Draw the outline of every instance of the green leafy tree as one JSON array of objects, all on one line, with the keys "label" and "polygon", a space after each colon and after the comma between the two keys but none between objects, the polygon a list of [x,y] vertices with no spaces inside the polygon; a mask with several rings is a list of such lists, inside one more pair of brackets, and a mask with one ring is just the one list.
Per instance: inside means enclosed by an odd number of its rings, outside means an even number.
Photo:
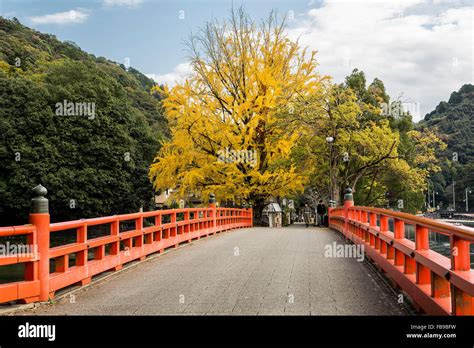
[{"label": "green leafy tree", "polygon": [[[39,33],[23,26],[16,21],[0,19],[0,30],[8,34],[0,36],[0,182],[0,226],[27,222],[32,187],[39,183],[48,188],[52,221],[59,221],[137,211],[141,206],[148,208],[152,206],[153,190],[148,178],[148,167],[160,146],[159,142],[168,136],[167,122],[162,115],[160,96],[153,96],[148,92],[154,83],[136,70],[127,71],[118,65],[103,58],[97,58],[82,51],[71,43],[62,43],[51,36]],[[89,103],[94,106],[94,113],[69,115],[57,107],[65,101],[75,103]]]},{"label": "green leafy tree", "polygon": [[[437,192],[436,199],[436,204],[443,208],[453,207],[453,180],[455,184],[456,209],[464,210],[465,204],[465,189],[474,191],[473,165],[474,161],[474,128],[473,124],[474,116],[474,84],[465,84],[457,91],[453,92],[447,102],[443,101],[417,125],[417,129],[423,130],[427,129],[434,130],[447,145],[447,147],[436,152],[436,156],[441,160],[441,172],[430,177],[431,184],[430,191]],[[474,195],[468,195],[469,206],[474,208]]]}]

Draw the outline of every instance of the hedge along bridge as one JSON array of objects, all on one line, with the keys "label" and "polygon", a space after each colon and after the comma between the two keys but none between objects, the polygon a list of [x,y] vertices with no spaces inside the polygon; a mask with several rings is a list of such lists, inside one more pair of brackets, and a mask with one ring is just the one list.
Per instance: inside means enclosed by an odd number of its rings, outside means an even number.
[{"label": "hedge along bridge", "polygon": [[[87,285],[93,276],[112,270],[120,270],[124,264],[136,260],[144,260],[147,255],[164,252],[167,248],[173,247],[177,248],[179,244],[224,231],[252,226],[252,209],[216,208],[214,195],[211,195],[208,208],[196,208],[161,210],[55,223],[50,223],[48,201],[45,197],[47,190],[39,184],[33,190],[37,197],[33,198],[29,225],[8,227],[0,227],[0,237],[26,235],[26,243],[31,246],[30,253],[19,253],[13,256],[3,255],[0,259],[0,266],[22,263],[25,267],[24,281],[0,284],[0,303],[18,300],[19,304],[47,300],[54,297],[54,292],[74,284]],[[77,240],[73,243],[50,248],[50,236],[56,232],[75,230]],[[88,240],[88,226],[110,225],[109,235]],[[121,223],[134,222],[134,229],[121,232]],[[72,253],[76,255],[75,266],[69,268],[69,258]],[[144,220],[153,219],[152,226],[144,227]],[[50,262],[54,258],[54,272],[50,274]],[[93,250],[93,258],[89,259],[89,250]],[[177,215],[182,215],[183,219],[178,222]],[[106,255],[106,245],[110,251]],[[170,222],[164,223],[165,218]]]},{"label": "hedge along bridge", "polygon": [[[0,302],[17,301],[23,303],[48,300],[57,291],[70,285],[90,283],[92,276],[111,270],[119,270],[127,262],[145,259],[147,255],[172,247],[176,247],[181,243],[219,232],[237,228],[252,227],[252,209],[216,208],[213,196],[208,207],[203,208],[164,210],[50,224],[45,187],[38,186],[33,190],[37,196],[33,200],[30,225],[0,228],[0,237],[20,235],[26,235],[27,243],[36,246],[38,253],[0,258],[0,265],[21,263],[25,265],[25,280],[0,285]],[[391,278],[395,284],[409,295],[419,309],[429,314],[448,315],[473,315],[474,277],[470,265],[469,248],[474,236],[470,230],[384,209],[354,206],[351,191],[347,190],[344,207],[330,208],[330,227],[352,242],[363,246],[367,257]],[[452,248],[451,257],[446,257],[430,249],[429,232],[449,236]],[[332,240],[331,231],[307,229],[299,232],[284,229],[284,234],[291,237],[304,234],[319,242],[319,246]],[[330,282],[320,282],[321,291],[330,291],[335,284],[335,291],[342,291],[352,285],[351,280],[340,279],[341,273],[328,275]],[[50,235],[61,231],[75,234],[77,238],[74,243],[50,247]],[[88,228],[101,225],[108,228],[109,235],[88,239]],[[332,259],[322,268],[323,272],[330,272],[342,260]],[[406,233],[410,224],[415,230],[415,241],[408,239]],[[368,290],[359,283],[368,281],[363,277],[354,288],[356,293]],[[270,229],[259,243],[270,243],[273,234]],[[76,264],[69,268],[70,254],[76,254]],[[130,221],[135,228],[123,231],[123,224]],[[287,261],[297,254],[287,254],[281,259]],[[258,233],[258,229],[250,229],[246,236]],[[50,273],[50,260],[54,260],[54,272]],[[143,227],[150,219],[155,221],[151,226]],[[314,250],[305,250],[306,255],[315,255]],[[254,248],[255,253],[263,252],[264,248]],[[335,270],[351,270],[348,268],[340,267]],[[324,260],[315,258],[316,264]],[[282,265],[289,269],[295,265]],[[110,253],[105,253],[107,245]],[[147,287],[144,291],[153,291]]]},{"label": "hedge along bridge", "polygon": [[[346,193],[343,207],[331,209],[330,216],[330,227],[337,230],[354,243],[364,246],[365,253],[371,259],[390,277],[395,284],[406,292],[418,307],[428,314],[437,315],[474,315],[474,271],[470,267],[470,245],[474,240],[472,229],[459,227],[412,215],[383,209],[357,206],[353,206],[352,192],[349,188]],[[450,241],[450,257],[446,257],[430,249],[429,232],[448,236]],[[415,233],[415,242],[406,238],[406,230],[407,224],[413,226]],[[389,230],[389,225],[393,225],[393,230]]]}]

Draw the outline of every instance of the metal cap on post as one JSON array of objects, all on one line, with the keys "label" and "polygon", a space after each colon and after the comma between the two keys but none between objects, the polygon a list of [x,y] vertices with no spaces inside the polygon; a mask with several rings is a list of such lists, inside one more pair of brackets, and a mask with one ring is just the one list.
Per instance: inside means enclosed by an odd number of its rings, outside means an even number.
[{"label": "metal cap on post", "polygon": [[352,189],[348,187],[348,188],[345,189],[344,194],[345,192],[344,199],[344,204],[346,207],[346,202],[351,202],[350,205],[351,207],[353,204],[353,193]]},{"label": "metal cap on post", "polygon": [[32,190],[36,197],[32,198],[31,203],[31,212],[32,214],[36,214],[49,213],[49,208],[48,199],[46,198],[45,197],[47,193],[47,189],[43,186],[40,184],[35,187]]},{"label": "metal cap on post", "polygon": [[40,184],[33,188],[32,192],[36,195],[31,201],[31,212],[29,218],[30,223],[35,226],[36,239],[38,256],[38,278],[40,285],[39,301],[47,301],[49,298],[50,289],[49,284],[49,258],[50,236],[50,220],[48,200],[46,197],[47,189]]},{"label": "metal cap on post", "polygon": [[345,219],[344,230],[344,234],[348,233],[348,224],[349,212],[349,208],[353,206],[354,205],[352,189],[348,187],[348,188],[345,189],[344,194],[345,192],[344,199],[344,215]]},{"label": "metal cap on post", "polygon": [[214,204],[215,206],[216,201],[215,196],[212,192],[209,196],[209,204]]},{"label": "metal cap on post", "polygon": [[217,217],[216,210],[216,201],[215,196],[212,192],[209,196],[209,200],[208,207],[212,208],[211,217],[213,218],[212,223],[212,229],[211,227],[212,233],[215,233],[217,228],[217,224],[216,217]]}]

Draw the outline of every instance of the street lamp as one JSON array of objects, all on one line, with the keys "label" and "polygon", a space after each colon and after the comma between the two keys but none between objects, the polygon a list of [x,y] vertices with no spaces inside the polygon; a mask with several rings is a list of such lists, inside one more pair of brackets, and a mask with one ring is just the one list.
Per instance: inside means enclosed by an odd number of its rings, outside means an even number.
[{"label": "street lamp", "polygon": [[453,200],[453,210],[456,211],[456,207],[455,194],[455,186],[454,173],[453,176],[452,190]]},{"label": "street lamp", "polygon": [[333,201],[333,197],[332,176],[332,156],[333,158],[332,151],[332,144],[334,141],[334,137],[330,136],[326,136],[326,141],[329,145],[329,153],[330,151],[329,158],[329,176],[330,181],[329,185],[330,193],[330,201]]},{"label": "street lamp", "polygon": [[433,191],[433,207],[436,211],[435,195],[438,195],[438,192]]},{"label": "street lamp", "polygon": [[466,212],[468,212],[468,194],[470,194],[473,192],[470,189],[466,188],[465,190],[465,194],[466,208]]}]

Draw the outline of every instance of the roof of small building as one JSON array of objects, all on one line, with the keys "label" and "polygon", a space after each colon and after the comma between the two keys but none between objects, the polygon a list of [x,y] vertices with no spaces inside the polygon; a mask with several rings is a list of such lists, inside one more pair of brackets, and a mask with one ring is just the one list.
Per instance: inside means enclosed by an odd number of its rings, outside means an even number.
[{"label": "roof of small building", "polygon": [[279,204],[277,203],[271,203],[264,207],[263,212],[266,213],[275,213],[282,212],[282,210]]}]

